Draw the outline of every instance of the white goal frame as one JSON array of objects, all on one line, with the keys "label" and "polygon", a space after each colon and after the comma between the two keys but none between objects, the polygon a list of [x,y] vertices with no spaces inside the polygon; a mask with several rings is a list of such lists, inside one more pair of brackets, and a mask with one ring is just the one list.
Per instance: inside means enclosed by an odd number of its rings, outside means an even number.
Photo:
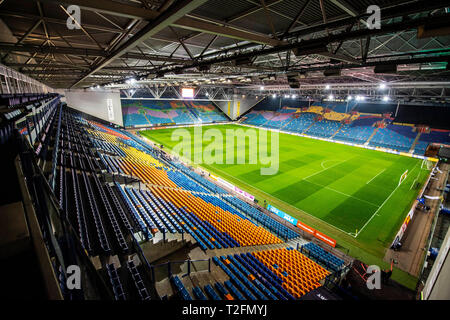
[{"label": "white goal frame", "polygon": [[409,171],[408,169],[400,176],[398,185],[399,187],[401,183],[405,180],[406,180],[406,179],[408,175],[408,171]]}]

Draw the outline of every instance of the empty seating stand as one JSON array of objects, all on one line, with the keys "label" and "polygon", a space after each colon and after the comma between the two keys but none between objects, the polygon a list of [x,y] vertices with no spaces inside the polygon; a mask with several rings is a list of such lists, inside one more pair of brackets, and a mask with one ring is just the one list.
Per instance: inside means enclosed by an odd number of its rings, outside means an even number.
[{"label": "empty seating stand", "polygon": [[173,274],[170,278],[171,283],[174,285],[176,292],[179,298],[183,300],[193,300],[191,296],[181,281],[178,276],[174,276]]},{"label": "empty seating stand", "polygon": [[126,300],[127,298],[122,286],[117,270],[114,265],[115,264],[107,264],[106,266],[106,270],[109,277],[110,281],[114,294],[115,299],[118,300]]},{"label": "empty seating stand", "polygon": [[212,301],[213,300],[217,300],[215,301],[222,300],[218,294],[216,292],[211,285],[210,286],[209,284],[205,286],[204,289],[206,293]]},{"label": "empty seating stand", "polygon": [[200,287],[194,287],[192,290],[194,297],[198,300],[208,300],[208,299],[203,292]]},{"label": "empty seating stand", "polygon": [[132,260],[131,260],[127,262],[127,267],[132,277],[134,285],[136,289],[141,300],[150,300],[150,296],[146,287],[139,271]]},{"label": "empty seating stand", "polygon": [[312,257],[315,260],[326,266],[326,268],[332,271],[338,271],[344,265],[344,261],[338,258],[317,245],[311,242],[301,247],[301,252],[307,252],[308,256]]}]

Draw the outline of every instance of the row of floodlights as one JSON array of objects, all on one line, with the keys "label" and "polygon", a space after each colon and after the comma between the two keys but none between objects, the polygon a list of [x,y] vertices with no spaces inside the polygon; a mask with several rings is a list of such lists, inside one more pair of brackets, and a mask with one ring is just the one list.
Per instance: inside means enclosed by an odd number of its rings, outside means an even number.
[{"label": "row of floodlights", "polygon": [[[362,95],[358,95],[354,96],[349,95],[346,99],[348,101],[356,100],[354,101],[365,101],[366,99],[366,97]],[[291,98],[293,99],[297,98],[297,95],[296,94],[288,95],[290,94],[286,94],[284,95],[280,95],[280,97],[283,97],[287,99]],[[330,94],[327,98],[328,101],[333,101],[337,100],[334,95]],[[388,96],[386,95],[382,97],[382,100],[385,102],[389,101],[392,99]],[[272,94],[272,98],[277,98],[278,96],[276,93]]]},{"label": "row of floodlights", "polygon": [[[378,89],[381,90],[386,90],[388,88],[386,84],[386,83],[383,82],[379,84]],[[331,86],[327,84],[325,87],[325,90],[330,90],[331,88]]]}]

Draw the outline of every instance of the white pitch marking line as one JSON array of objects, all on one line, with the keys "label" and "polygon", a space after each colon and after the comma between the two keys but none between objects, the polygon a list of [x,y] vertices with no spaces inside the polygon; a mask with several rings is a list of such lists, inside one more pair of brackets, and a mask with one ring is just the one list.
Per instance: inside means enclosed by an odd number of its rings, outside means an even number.
[{"label": "white pitch marking line", "polygon": [[351,159],[353,158],[349,158],[349,159],[341,161],[337,163],[336,164],[322,170],[316,172],[302,179],[303,180],[305,180],[320,173],[324,171],[332,168],[338,165],[350,160]]},{"label": "white pitch marking line", "polygon": [[324,169],[326,169],[324,166],[325,163],[330,162],[334,162],[339,160],[324,160],[323,162],[322,160],[321,167]]},{"label": "white pitch marking line", "polygon": [[324,185],[318,184],[314,182],[309,181],[304,179],[301,179],[308,182],[324,188],[337,193],[341,194],[350,198],[353,198],[362,202],[364,202],[373,206],[378,207],[378,205],[363,199],[361,199],[352,195],[347,194],[343,192],[339,191]]},{"label": "white pitch marking line", "polygon": [[[405,178],[391,193],[380,206],[369,219],[358,232],[355,236],[355,238],[358,236],[367,225],[385,204],[395,192],[401,185],[407,179]],[[417,164],[416,164],[411,171],[411,173],[416,168]]]},{"label": "white pitch marking line", "polygon": [[366,183],[367,184],[368,184],[372,181],[378,176],[386,170],[386,168],[380,172]]},{"label": "white pitch marking line", "polygon": [[[350,233],[339,228],[327,222],[308,212],[302,209],[296,207],[280,199],[275,196],[271,195],[255,186],[250,185],[247,183],[238,178],[231,175],[217,168],[209,169],[210,170],[216,170],[220,172],[224,175],[232,179],[235,179],[241,182],[245,185],[255,189],[267,195],[268,196],[277,200],[296,210],[300,211],[313,218],[333,228],[338,230],[343,233],[350,235]],[[209,171],[205,168],[204,169],[205,171]]]}]

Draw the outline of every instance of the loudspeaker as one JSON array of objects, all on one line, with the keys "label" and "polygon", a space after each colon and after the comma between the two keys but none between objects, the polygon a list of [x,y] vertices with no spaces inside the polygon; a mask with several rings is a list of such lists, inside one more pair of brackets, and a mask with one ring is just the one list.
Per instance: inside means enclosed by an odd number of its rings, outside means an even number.
[{"label": "loudspeaker", "polygon": [[375,66],[374,71],[374,73],[397,73],[397,65],[393,64],[387,64],[383,65],[379,65]]},{"label": "loudspeaker", "polygon": [[242,58],[238,58],[233,61],[235,66],[246,65],[250,65],[252,62],[250,58],[246,57]]},{"label": "loudspeaker", "polygon": [[300,84],[298,80],[298,74],[296,73],[290,73],[292,74],[287,74],[287,78],[290,88],[297,89],[300,87]]},{"label": "loudspeaker", "polygon": [[340,76],[341,74],[341,70],[339,69],[328,69],[330,70],[325,70],[323,73],[325,77],[336,76]]},{"label": "loudspeaker", "polygon": [[209,71],[211,66],[209,65],[202,65],[198,67],[198,70],[201,72],[205,72]]},{"label": "loudspeaker", "polygon": [[293,49],[292,50],[295,56],[299,56],[313,54],[319,54],[324,52],[328,52],[327,46],[323,44],[316,44],[305,46],[300,43],[299,46]]}]

